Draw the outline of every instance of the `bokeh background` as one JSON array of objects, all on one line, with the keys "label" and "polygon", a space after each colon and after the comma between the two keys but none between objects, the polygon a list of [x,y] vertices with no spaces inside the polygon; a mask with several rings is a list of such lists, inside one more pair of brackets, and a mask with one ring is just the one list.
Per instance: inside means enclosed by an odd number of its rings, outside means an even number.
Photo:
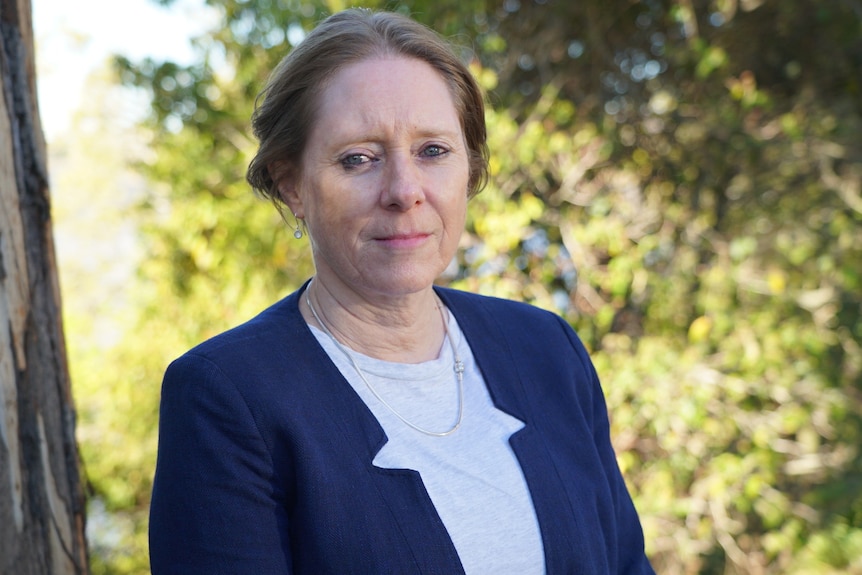
[{"label": "bokeh background", "polygon": [[[559,312],[576,328],[591,352],[606,391],[617,455],[643,520],[648,552],[659,574],[862,573],[862,7],[860,0],[367,0],[360,5],[406,12],[452,39],[488,93],[492,180],[472,202],[462,249],[440,283],[529,302]],[[248,124],[255,96],[275,63],[324,15],[352,4],[337,0],[171,0],[126,2],[34,0],[40,103],[49,141],[52,193],[71,370],[89,498],[88,533],[94,574],[147,574],[146,525],[157,438],[159,386],[166,363],[199,341],[242,321],[294,289],[312,273],[307,242],[295,241],[270,204],[253,196],[243,177],[254,146]]]}]

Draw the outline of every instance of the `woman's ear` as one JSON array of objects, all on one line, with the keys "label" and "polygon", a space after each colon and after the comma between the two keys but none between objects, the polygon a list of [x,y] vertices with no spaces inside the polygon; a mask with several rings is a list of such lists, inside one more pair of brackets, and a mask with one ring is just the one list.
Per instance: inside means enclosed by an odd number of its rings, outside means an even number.
[{"label": "woman's ear", "polygon": [[291,163],[278,161],[269,164],[268,169],[274,183],[279,197],[289,208],[292,213],[298,218],[304,217],[304,211],[301,197],[298,191],[298,184],[299,180],[297,172]]}]

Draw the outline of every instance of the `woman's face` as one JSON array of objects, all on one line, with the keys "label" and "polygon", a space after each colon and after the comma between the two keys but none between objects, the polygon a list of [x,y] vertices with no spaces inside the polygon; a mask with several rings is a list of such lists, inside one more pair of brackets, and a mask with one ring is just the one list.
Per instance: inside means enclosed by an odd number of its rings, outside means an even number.
[{"label": "woman's face", "polygon": [[317,116],[297,173],[289,173],[280,183],[280,190],[293,211],[307,223],[318,277],[332,289],[346,288],[365,297],[406,295],[430,287],[454,256],[465,221],[470,158],[451,92],[441,75],[426,62],[404,57],[365,60],[340,70],[322,91]]}]

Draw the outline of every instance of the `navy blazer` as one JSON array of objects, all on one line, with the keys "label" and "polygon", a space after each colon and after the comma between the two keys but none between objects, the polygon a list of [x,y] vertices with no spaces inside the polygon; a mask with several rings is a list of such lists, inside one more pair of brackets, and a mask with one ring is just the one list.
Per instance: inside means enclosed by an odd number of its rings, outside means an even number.
[{"label": "navy blazer", "polygon": [[[247,322],[196,347],[169,365],[162,388],[158,459],[151,502],[150,547],[152,574],[261,575],[297,573],[322,574],[463,574],[458,555],[416,471],[377,468],[371,462],[387,440],[382,427],[316,341],[297,306],[304,287]],[[641,525],[615,459],[603,393],[585,349],[570,326],[558,316],[526,304],[435,288],[456,318],[473,351],[496,407],[526,423],[509,440],[525,475],[540,526],[548,574],[654,573],[645,556]]]}]

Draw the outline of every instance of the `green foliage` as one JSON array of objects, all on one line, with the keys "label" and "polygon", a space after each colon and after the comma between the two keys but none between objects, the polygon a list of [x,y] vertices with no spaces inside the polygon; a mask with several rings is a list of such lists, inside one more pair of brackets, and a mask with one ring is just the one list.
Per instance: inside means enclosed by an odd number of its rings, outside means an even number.
[{"label": "green foliage", "polygon": [[[562,313],[591,349],[605,387],[618,457],[643,519],[649,553],[659,573],[862,573],[862,350],[862,234],[861,57],[862,19],[849,3],[808,0],[721,1],[429,2],[417,0],[389,6],[410,13],[459,42],[488,94],[492,182],[471,204],[462,252],[445,281],[465,289],[524,300]],[[145,233],[147,256],[140,267],[139,317],[128,337],[108,356],[76,367],[83,450],[97,502],[127,521],[130,554],[94,548],[97,573],[143,573],[140,557],[155,439],[157,386],[166,362],[193,344],[249,316],[295,287],[312,272],[305,242],[294,242],[271,206],[251,197],[242,177],[253,147],[247,126],[254,96],[287,44],[340,2],[208,0],[223,16],[223,26],[198,41],[201,61],[187,68],[168,63],[118,61],[124,81],[150,91],[153,158],[143,166],[154,184],[137,215]],[[105,417],[103,403],[135,406],[135,418],[122,419],[131,409]],[[96,372],[107,374],[109,387],[97,385]]]}]

